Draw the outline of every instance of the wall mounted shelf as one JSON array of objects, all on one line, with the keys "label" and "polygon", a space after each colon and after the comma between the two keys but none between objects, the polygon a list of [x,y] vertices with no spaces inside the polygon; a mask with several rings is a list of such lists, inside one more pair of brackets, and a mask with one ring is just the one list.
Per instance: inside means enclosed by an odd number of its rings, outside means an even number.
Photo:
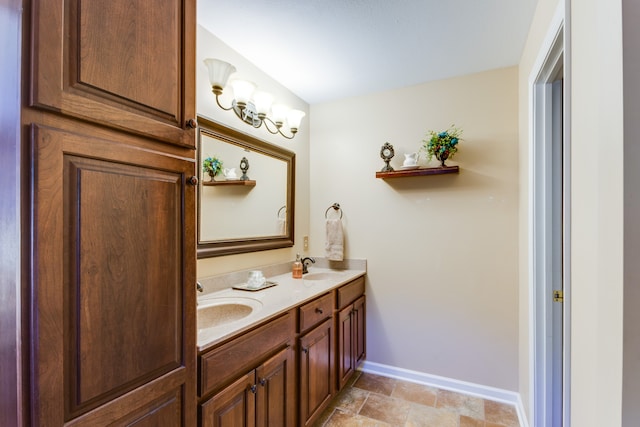
[{"label": "wall mounted shelf", "polygon": [[412,176],[435,175],[444,174],[459,173],[459,166],[444,166],[446,167],[423,168],[412,169],[406,170],[396,170],[388,172],[376,172],[376,178],[388,179],[389,178],[414,177]]},{"label": "wall mounted shelf", "polygon": [[254,180],[229,180],[227,181],[206,181],[202,182],[202,185],[207,186],[227,186],[231,185],[238,186],[250,186],[252,187],[256,185],[256,181]]}]

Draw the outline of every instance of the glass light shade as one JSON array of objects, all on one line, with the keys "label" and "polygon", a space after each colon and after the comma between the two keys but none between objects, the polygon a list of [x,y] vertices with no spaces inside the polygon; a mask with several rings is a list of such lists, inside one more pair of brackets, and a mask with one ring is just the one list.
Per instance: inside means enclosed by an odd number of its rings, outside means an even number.
[{"label": "glass light shade", "polygon": [[226,85],[229,78],[232,73],[236,72],[236,68],[229,63],[218,59],[210,58],[206,58],[204,62],[208,69],[209,73],[209,80],[212,88],[222,91]]},{"label": "glass light shade", "polygon": [[272,107],[272,120],[277,124],[283,125],[281,124],[284,123],[290,108],[285,105],[281,104],[274,104]]},{"label": "glass light shade", "polygon": [[251,97],[256,86],[254,83],[248,81],[236,79],[230,82],[231,87],[233,88],[235,101],[238,104],[246,105],[251,99]]},{"label": "glass light shade", "polygon": [[256,91],[253,96],[253,102],[257,113],[260,116],[264,115],[265,117],[269,113],[272,104],[275,98],[270,94],[262,91]]},{"label": "glass light shade", "polygon": [[287,121],[289,126],[292,132],[295,128],[296,132],[300,125],[302,118],[307,114],[301,110],[297,110],[293,109],[288,112],[287,117]]}]

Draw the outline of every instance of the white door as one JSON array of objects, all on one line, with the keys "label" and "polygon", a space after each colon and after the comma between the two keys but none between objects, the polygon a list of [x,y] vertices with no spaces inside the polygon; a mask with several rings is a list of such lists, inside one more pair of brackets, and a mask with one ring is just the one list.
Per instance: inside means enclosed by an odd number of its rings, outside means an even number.
[{"label": "white door", "polygon": [[533,423],[534,427],[568,427],[568,364],[568,320],[569,244],[569,159],[566,116],[568,108],[564,101],[565,85],[565,64],[563,26],[561,24],[541,62],[539,70],[532,82],[532,98],[533,104],[531,162],[531,214],[530,281],[532,301],[533,373],[532,377]]}]

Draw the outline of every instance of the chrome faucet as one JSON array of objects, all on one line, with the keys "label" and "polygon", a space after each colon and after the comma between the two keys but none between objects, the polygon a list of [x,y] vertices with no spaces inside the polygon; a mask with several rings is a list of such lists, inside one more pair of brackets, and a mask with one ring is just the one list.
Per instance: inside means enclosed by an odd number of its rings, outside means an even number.
[{"label": "chrome faucet", "polygon": [[314,263],[316,262],[314,258],[310,257],[303,257],[301,261],[303,270],[302,272],[303,274],[307,274],[308,272],[308,266],[307,261],[311,261],[309,262]]}]

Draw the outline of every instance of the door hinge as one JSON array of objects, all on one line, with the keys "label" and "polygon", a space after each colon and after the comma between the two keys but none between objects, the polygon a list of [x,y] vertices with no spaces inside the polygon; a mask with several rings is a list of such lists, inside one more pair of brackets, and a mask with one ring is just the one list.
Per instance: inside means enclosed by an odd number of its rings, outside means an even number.
[{"label": "door hinge", "polygon": [[556,302],[564,302],[564,295],[562,290],[554,290],[553,293],[553,301]]}]

